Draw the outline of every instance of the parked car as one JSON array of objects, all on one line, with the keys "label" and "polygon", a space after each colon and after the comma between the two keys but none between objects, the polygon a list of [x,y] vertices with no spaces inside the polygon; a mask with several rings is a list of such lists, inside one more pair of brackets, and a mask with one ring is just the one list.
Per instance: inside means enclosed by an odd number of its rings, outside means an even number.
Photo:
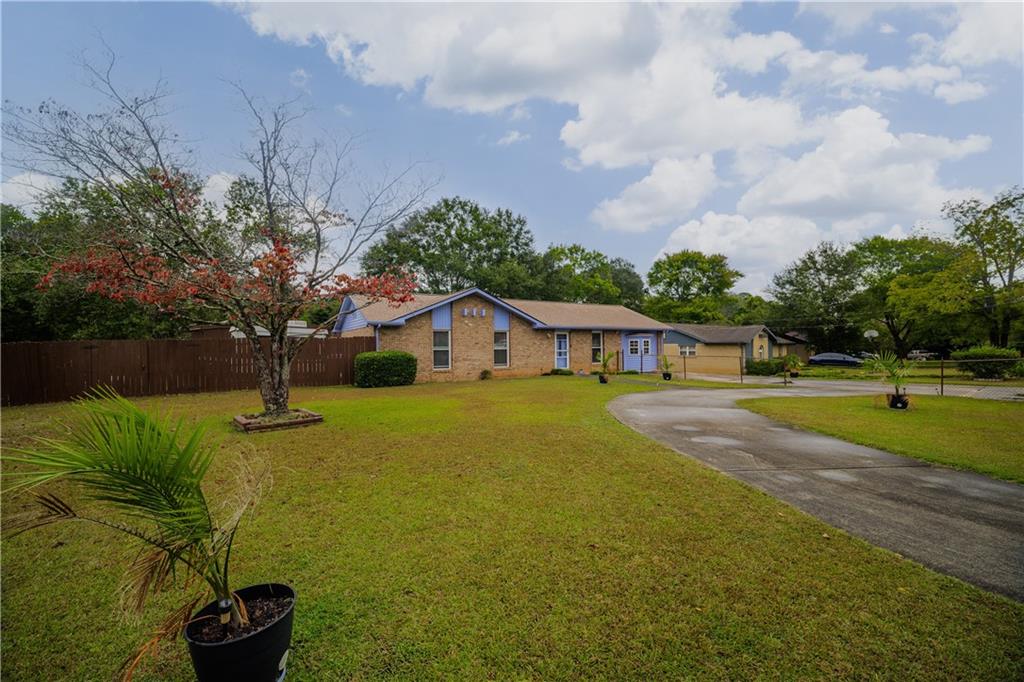
[{"label": "parked car", "polygon": [[843,353],[820,353],[809,358],[808,363],[813,366],[837,366],[858,367],[863,364],[863,360],[857,358]]},{"label": "parked car", "polygon": [[911,350],[906,357],[910,360],[930,360],[938,357],[938,353],[931,352],[924,350]]}]

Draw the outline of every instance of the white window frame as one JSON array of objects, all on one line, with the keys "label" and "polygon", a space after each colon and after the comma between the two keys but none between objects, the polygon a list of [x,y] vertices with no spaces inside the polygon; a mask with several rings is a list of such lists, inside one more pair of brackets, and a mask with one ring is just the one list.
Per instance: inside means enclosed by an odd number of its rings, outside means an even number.
[{"label": "white window frame", "polygon": [[[442,330],[434,329],[432,332],[432,367],[434,371],[443,371],[450,370],[452,366],[451,329]],[[434,354],[438,351],[447,351],[448,363],[445,367],[436,365],[436,360]],[[436,346],[434,343],[434,334],[443,333],[447,335],[447,347]]]},{"label": "white window frame", "polygon": [[641,339],[642,343],[642,354],[646,356],[652,354],[652,339],[649,337],[644,337]]},{"label": "white window frame", "polygon": [[[603,332],[599,331],[591,331],[591,342],[592,364],[600,364],[602,359],[604,356]],[[593,338],[595,334],[599,336],[599,346],[593,346]],[[597,359],[594,359],[593,354],[594,349],[598,351]]]},{"label": "white window frame", "polygon": [[640,354],[641,347],[639,338],[629,338],[628,341],[628,352],[630,356],[639,356]]},{"label": "white window frame", "polygon": [[[571,336],[569,332],[556,332],[554,338],[554,367],[561,369],[571,369]],[[564,336],[566,340],[565,354],[566,364],[565,368],[559,368],[558,363],[559,356],[558,341],[559,336]]]},{"label": "white window frame", "polygon": [[494,335],[500,334],[504,334],[504,346],[499,346],[497,340],[494,338],[492,353],[492,363],[494,360],[493,351],[504,350],[505,352],[505,364],[500,364],[494,363],[494,368],[508,368],[510,365],[510,338],[508,330],[494,330]]},{"label": "white window frame", "polygon": [[693,357],[697,355],[696,349],[696,345],[679,345],[679,356]]}]

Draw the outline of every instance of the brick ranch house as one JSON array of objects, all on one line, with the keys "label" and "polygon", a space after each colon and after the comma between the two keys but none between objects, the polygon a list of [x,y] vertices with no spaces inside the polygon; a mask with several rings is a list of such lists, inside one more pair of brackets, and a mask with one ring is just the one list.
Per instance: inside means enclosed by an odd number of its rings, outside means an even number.
[{"label": "brick ranch house", "polygon": [[384,302],[368,304],[361,296],[345,297],[333,332],[342,336],[374,336],[377,350],[398,350],[410,352],[418,359],[417,382],[477,379],[483,370],[491,370],[495,377],[535,376],[555,368],[587,373],[599,369],[602,353],[618,352],[611,366],[618,370],[655,371],[669,326],[619,305],[578,304],[543,301],[501,299],[475,287],[451,294],[417,294],[413,300],[396,307]]}]

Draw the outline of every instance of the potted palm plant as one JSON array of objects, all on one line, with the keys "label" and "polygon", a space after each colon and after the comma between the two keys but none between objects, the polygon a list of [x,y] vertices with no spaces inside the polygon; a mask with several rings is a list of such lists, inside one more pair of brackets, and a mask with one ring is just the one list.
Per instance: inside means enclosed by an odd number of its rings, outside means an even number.
[{"label": "potted palm plant", "polygon": [[799,357],[794,354],[789,354],[784,357],[783,362],[783,366],[784,372],[788,373],[790,378],[794,378],[798,377],[803,364]]},{"label": "potted palm plant", "polygon": [[610,362],[615,356],[614,352],[608,352],[601,356],[601,369],[598,374],[599,382],[603,384],[608,384],[608,377],[610,373]]},{"label": "potted palm plant", "polygon": [[[235,590],[229,581],[232,546],[242,519],[254,508],[268,479],[266,467],[253,467],[250,457],[240,457],[234,471],[234,484],[218,485],[209,498],[203,484],[217,450],[203,440],[203,427],[192,428],[150,415],[107,388],[75,403],[78,418],[68,425],[69,436],[63,440],[39,439],[39,448],[17,450],[4,460],[17,464],[4,475],[17,482],[10,488],[31,495],[36,505],[13,518],[3,530],[15,534],[61,521],[77,521],[101,526],[130,540],[139,549],[126,571],[125,607],[141,612],[149,595],[178,584],[189,594],[121,670],[128,680],[144,655],[164,640],[184,634],[199,681],[234,679],[272,682],[283,678],[291,638],[295,593],[288,585],[270,583]],[[39,492],[36,487],[62,480],[82,493],[82,500],[72,502],[53,491]],[[212,595],[212,600],[195,614],[196,607]]]},{"label": "potted palm plant", "polygon": [[865,361],[865,368],[870,373],[879,375],[880,381],[891,384],[893,388],[893,393],[887,395],[888,407],[894,409],[907,409],[909,405],[909,397],[906,392],[906,387],[910,372],[913,367],[913,363],[906,363],[901,360],[892,352],[883,352]]},{"label": "potted palm plant", "polygon": [[672,366],[668,356],[666,355],[662,355],[660,364],[662,372],[662,376],[663,380],[668,381],[672,380]]}]

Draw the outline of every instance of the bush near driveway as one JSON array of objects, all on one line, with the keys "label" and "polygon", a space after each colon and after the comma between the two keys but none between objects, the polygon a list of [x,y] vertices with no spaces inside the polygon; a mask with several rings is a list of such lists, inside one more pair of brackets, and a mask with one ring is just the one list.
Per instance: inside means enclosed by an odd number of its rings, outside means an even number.
[{"label": "bush near driveway", "polygon": [[1016,363],[1010,361],[1020,357],[1020,353],[1012,349],[989,346],[978,346],[968,349],[951,353],[952,359],[957,360],[960,369],[971,374],[975,379],[1002,379],[1014,372]]},{"label": "bush near driveway", "polygon": [[364,388],[408,385],[414,383],[417,369],[417,360],[412,354],[401,351],[372,351],[358,354],[355,359],[355,386]]},{"label": "bush near driveway", "polygon": [[784,367],[784,361],[781,359],[770,359],[768,360],[747,360],[745,368],[745,373],[749,375],[762,376],[773,376],[782,372]]},{"label": "bush near driveway", "polygon": [[[141,406],[209,423],[223,445],[209,473],[229,478],[234,453],[256,446],[270,462],[274,480],[256,516],[243,522],[232,575],[239,586],[278,578],[294,586],[298,595],[288,682],[349,679],[568,680],[756,679],[1017,680],[1024,678],[1024,607],[871,546],[619,425],[604,405],[617,395],[656,389],[640,382],[563,381],[539,378],[426,384],[368,391],[347,387],[295,387],[292,404],[324,414],[323,425],[250,437],[230,431],[230,417],[259,403],[254,390],[139,399]],[[146,636],[114,614],[121,565],[106,530],[49,527],[2,542],[3,680],[111,680],[122,657]],[[64,405],[37,405],[3,410],[3,447],[27,446],[33,436],[59,436]],[[135,682],[194,681],[184,646],[170,646],[155,659],[144,659]],[[166,595],[159,594],[141,629],[156,627]],[[5,521],[21,503],[3,496]]]}]

